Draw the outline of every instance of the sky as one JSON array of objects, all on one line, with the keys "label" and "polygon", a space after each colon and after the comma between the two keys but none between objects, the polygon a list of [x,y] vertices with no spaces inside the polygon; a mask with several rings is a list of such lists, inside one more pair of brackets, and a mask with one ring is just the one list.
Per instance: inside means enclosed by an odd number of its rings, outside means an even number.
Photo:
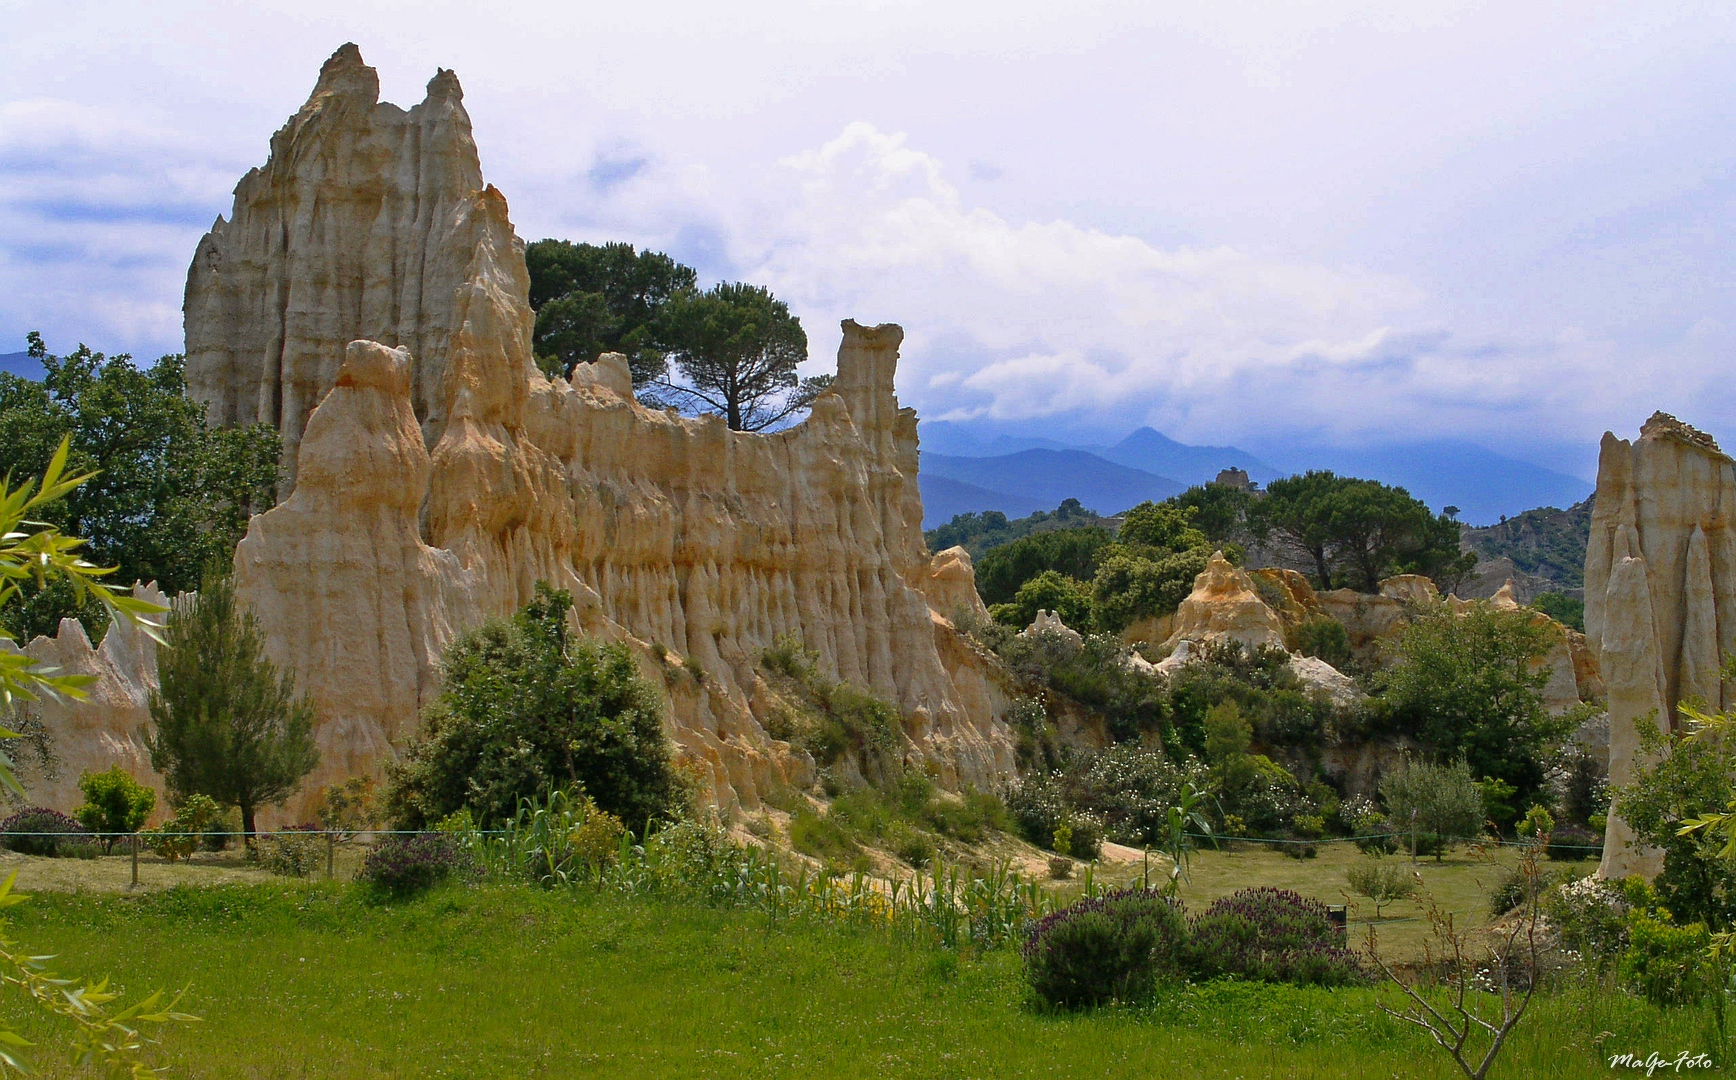
[{"label": "sky", "polygon": [[488,179],[506,194],[521,237],[629,242],[669,252],[714,279],[769,284],[809,329],[813,371],[830,369],[842,317],[906,327],[898,392],[923,415],[1067,441],[1107,443],[1146,423],[1184,442],[1247,446],[1377,446],[1456,438],[1588,478],[1603,430],[1630,436],[1655,408],[1736,439],[1736,384],[1724,377],[1736,335],[1736,64],[1736,6],[1726,4],[1338,3],[827,2],[462,4],[437,2],[0,3],[0,353],[40,329],[55,352],[78,343],[147,358],[181,348],[181,294],[193,248],[338,46],[353,40],[380,73],[384,99],[412,106],[437,66],[457,70]]}]

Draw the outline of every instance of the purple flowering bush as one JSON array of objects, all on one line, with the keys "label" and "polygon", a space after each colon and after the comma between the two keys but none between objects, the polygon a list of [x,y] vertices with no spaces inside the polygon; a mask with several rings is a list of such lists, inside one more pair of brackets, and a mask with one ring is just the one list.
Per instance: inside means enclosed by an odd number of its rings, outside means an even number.
[{"label": "purple flowering bush", "polygon": [[1112,1000],[1134,1000],[1150,992],[1158,978],[1180,974],[1187,954],[1186,928],[1180,904],[1151,889],[1126,888],[1083,899],[1034,923],[1022,948],[1031,989],[1047,1004],[1064,1007],[1095,1005]]},{"label": "purple flowering bush", "polygon": [[388,836],[369,850],[356,879],[389,894],[403,896],[419,892],[452,878],[469,874],[473,869],[472,860],[451,834],[432,833],[404,836]]},{"label": "purple flowering bush", "polygon": [[9,850],[23,854],[53,857],[74,853],[71,848],[90,846],[94,849],[94,842],[78,838],[88,837],[88,830],[76,820],[56,810],[40,807],[27,807],[14,813],[0,822],[0,839]]},{"label": "purple flowering bush", "polygon": [[1245,889],[1220,899],[1190,921],[1192,971],[1201,978],[1228,976],[1250,980],[1331,986],[1364,982],[1368,977],[1355,953],[1344,947],[1325,905],[1289,890],[1261,887]]}]

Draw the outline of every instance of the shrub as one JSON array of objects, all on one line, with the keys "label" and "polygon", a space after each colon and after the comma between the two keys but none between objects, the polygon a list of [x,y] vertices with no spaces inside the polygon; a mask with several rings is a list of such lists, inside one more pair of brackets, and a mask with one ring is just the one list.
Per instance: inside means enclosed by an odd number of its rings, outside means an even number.
[{"label": "shrub", "polygon": [[790,705],[778,704],[771,719],[774,737],[783,738],[812,755],[823,767],[822,776],[834,775],[833,766],[844,756],[851,755],[870,782],[890,783],[900,770],[904,734],[901,715],[893,706],[847,683],[834,681],[820,669],[818,654],[806,648],[795,633],[785,633],[761,653],[762,668],[782,678],[784,696],[795,699]]},{"label": "shrub", "polygon": [[1262,887],[1245,889],[1217,901],[1191,922],[1193,969],[1203,977],[1225,975],[1252,980],[1330,986],[1363,982],[1366,976],[1356,955],[1344,947],[1325,905],[1288,890]]},{"label": "shrub", "polygon": [[1405,867],[1376,860],[1368,860],[1352,865],[1346,872],[1347,883],[1354,893],[1368,898],[1375,904],[1375,917],[1379,919],[1382,906],[1414,896],[1418,886],[1417,878]]},{"label": "shrub", "polygon": [[157,829],[144,831],[145,842],[152,851],[171,862],[190,856],[199,845],[202,834],[209,830],[224,828],[223,813],[215,801],[204,795],[192,795],[182,802],[174,817],[163,823]]},{"label": "shrub", "polygon": [[679,817],[691,801],[664,732],[660,692],[641,676],[636,658],[625,646],[568,635],[570,595],[538,582],[535,599],[509,620],[492,620],[449,646],[442,660],[443,692],[424,714],[424,731],[389,770],[387,816],[402,827],[419,828],[468,806],[479,825],[496,826],[515,817],[521,800],[579,785],[602,807],[637,829],[653,818]]},{"label": "shrub", "polygon": [[1154,890],[1127,888],[1077,902],[1034,923],[1022,948],[1030,987],[1046,1004],[1067,1008],[1095,1005],[1114,1000],[1133,1001],[1149,993],[1158,978],[1182,973],[1186,954],[1185,924],[1179,904]]},{"label": "shrub", "polygon": [[[1627,915],[1631,906],[1621,887],[1592,876],[1562,884],[1544,895],[1544,910],[1551,923],[1558,928],[1563,946],[1578,953],[1597,970],[1604,970],[1626,951],[1628,940]],[[1642,879],[1634,878],[1637,889],[1649,893],[1649,888]]]},{"label": "shrub", "polygon": [[1620,962],[1620,974],[1624,982],[1654,1004],[1665,1006],[1698,1004],[1715,985],[1714,970],[1706,954],[1711,939],[1706,927],[1698,922],[1679,928],[1635,910],[1628,917],[1629,944]]},{"label": "shrub", "polygon": [[[1388,806],[1391,819],[1408,844],[1412,830],[1429,835],[1431,853],[1439,859],[1448,841],[1473,838],[1481,833],[1485,814],[1483,789],[1473,780],[1464,760],[1443,767],[1406,757],[1380,781],[1379,789]],[[1423,837],[1419,834],[1416,854],[1423,854]]]},{"label": "shrub", "polygon": [[1547,855],[1551,860],[1574,861],[1595,858],[1602,859],[1603,835],[1583,825],[1560,825],[1550,834]]},{"label": "shrub", "polygon": [[6,847],[21,854],[50,857],[61,857],[75,854],[74,848],[94,848],[85,827],[67,815],[48,808],[28,807],[14,813],[0,823],[0,835]]},{"label": "shrub", "polygon": [[840,822],[829,815],[821,816],[810,808],[802,808],[792,817],[788,826],[791,844],[799,851],[824,861],[849,861],[859,854],[859,848]]},{"label": "shrub", "polygon": [[1065,777],[1063,785],[1067,804],[1099,816],[1109,837],[1117,842],[1139,846],[1158,845],[1166,835],[1168,809],[1177,803],[1183,790],[1191,784],[1195,790],[1206,790],[1211,784],[1206,768],[1193,761],[1179,766],[1155,751],[1130,743],[1111,747],[1091,757]]},{"label": "shrub", "polygon": [[453,835],[442,833],[428,833],[403,836],[388,836],[369,850],[356,879],[379,891],[396,896],[407,896],[427,889],[471,870],[470,858]]},{"label": "shrub", "polygon": [[1336,619],[1324,615],[1311,617],[1303,621],[1294,631],[1291,651],[1318,658],[1342,671],[1348,666],[1351,659],[1351,651],[1348,633],[1344,625]]},{"label": "shrub", "polygon": [[118,764],[102,773],[83,772],[77,783],[87,802],[75,811],[75,818],[90,832],[106,834],[103,839],[105,850],[111,852],[119,834],[133,834],[145,823],[156,804],[156,794],[153,789],[140,783]]},{"label": "shrub", "polygon": [[372,776],[356,776],[340,784],[327,786],[321,794],[317,820],[322,828],[341,834],[339,840],[350,840],[355,833],[366,831],[377,826],[380,820],[377,796],[377,786]]},{"label": "shrub", "polygon": [[1498,918],[1527,904],[1532,897],[1530,890],[1535,889],[1541,894],[1553,887],[1548,874],[1540,873],[1534,877],[1529,877],[1518,869],[1511,869],[1504,874],[1490,894],[1490,912],[1493,917]]},{"label": "shrub", "polygon": [[260,838],[254,849],[259,865],[273,874],[292,877],[305,877],[312,873],[324,862],[327,848],[326,837],[316,831],[317,826],[307,825],[266,835]]}]

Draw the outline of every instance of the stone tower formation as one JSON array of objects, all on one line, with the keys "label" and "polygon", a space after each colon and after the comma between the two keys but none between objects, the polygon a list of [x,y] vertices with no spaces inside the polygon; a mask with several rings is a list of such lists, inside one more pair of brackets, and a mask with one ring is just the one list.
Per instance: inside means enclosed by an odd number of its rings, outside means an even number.
[{"label": "stone tower formation", "polygon": [[[899,407],[893,385],[902,330],[844,323],[835,385],[801,425],[773,434],[732,433],[719,418],[683,418],[636,404],[624,360],[610,355],[551,382],[533,364],[527,268],[503,195],[484,181],[457,77],[437,72],[424,102],[407,111],[378,100],[378,79],[351,44],[328,59],[310,99],[271,140],[270,159],[237,185],[233,213],[202,238],[189,273],[185,308],[189,387],[219,422],[269,422],[283,434],[285,477],[278,507],[255,518],[236,555],[238,589],[259,615],[273,660],[293,667],[320,707],[321,770],[304,786],[304,800],[335,779],[371,770],[413,731],[419,709],[437,692],[439,653],[458,633],[525,604],[540,579],[572,592],[583,629],[630,645],[667,692],[672,738],[706,775],[718,804],[754,808],[772,787],[812,782],[812,760],[766,733],[768,690],[756,670],[761,651],[782,633],[797,633],[829,671],[895,703],[905,715],[906,757],[948,786],[992,783],[1014,767],[1003,693],[990,668],[930,606],[924,590],[950,580],[932,569],[922,546],[915,412]],[[680,676],[683,658],[705,670],[704,679]]]},{"label": "stone tower formation", "polygon": [[[1633,443],[1604,434],[1585,574],[1586,632],[1607,689],[1610,720],[1610,784],[1628,783],[1644,759],[1637,725],[1653,720],[1666,732],[1675,724],[1678,704],[1694,701],[1711,710],[1736,707],[1736,685],[1721,681],[1721,657],[1736,651],[1736,465],[1708,435],[1660,412],[1644,424]],[[1661,867],[1661,853],[1632,844],[1632,831],[1612,813],[1599,874],[1609,878],[1641,873],[1652,877]]]}]

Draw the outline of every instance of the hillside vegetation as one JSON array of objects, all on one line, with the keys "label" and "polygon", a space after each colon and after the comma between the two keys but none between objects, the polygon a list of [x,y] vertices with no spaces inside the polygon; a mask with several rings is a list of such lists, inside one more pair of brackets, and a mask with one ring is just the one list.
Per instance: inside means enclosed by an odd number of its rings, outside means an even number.
[{"label": "hillside vegetation", "polygon": [[1482,527],[1464,526],[1462,543],[1485,559],[1510,558],[1521,571],[1547,579],[1563,589],[1580,589],[1584,583],[1584,567],[1589,540],[1593,498],[1587,499],[1564,510],[1548,507],[1532,509],[1492,526]]}]

